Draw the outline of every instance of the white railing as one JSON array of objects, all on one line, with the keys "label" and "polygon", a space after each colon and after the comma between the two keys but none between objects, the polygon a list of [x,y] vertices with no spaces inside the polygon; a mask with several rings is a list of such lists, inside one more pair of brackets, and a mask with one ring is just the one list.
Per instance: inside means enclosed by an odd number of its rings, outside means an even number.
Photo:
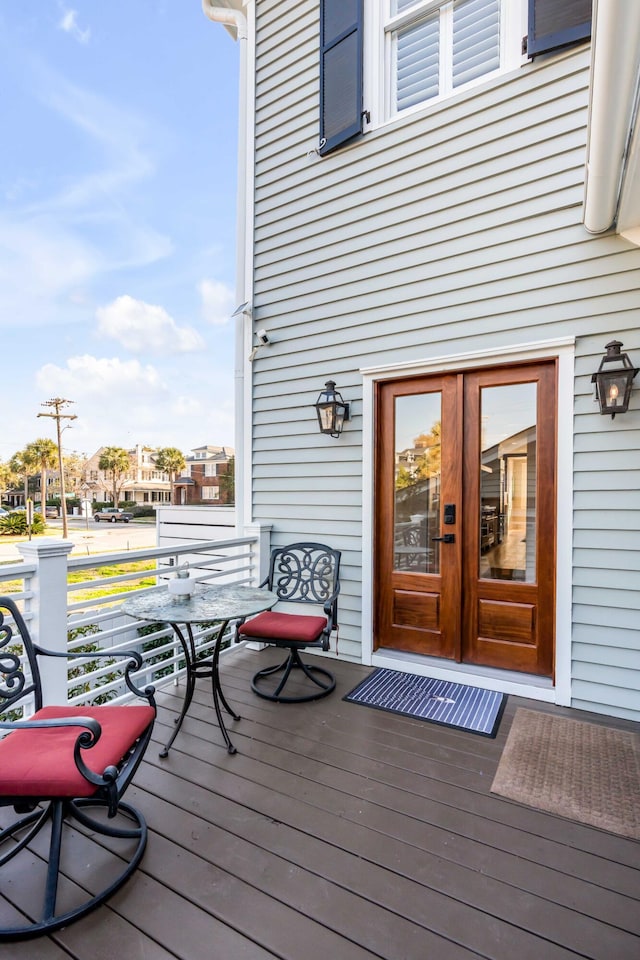
[{"label": "white railing", "polygon": [[[50,657],[42,662],[45,701],[84,704],[100,701],[119,702],[130,696],[112,662],[95,660],[95,651],[137,650],[143,658],[143,669],[135,675],[135,682],[142,687],[151,682],[157,687],[178,681],[185,669],[183,648],[166,624],[145,625],[127,616],[120,609],[124,598],[167,590],[167,580],[174,575],[177,567],[188,561],[191,575],[204,584],[238,583],[255,585],[260,581],[269,550],[268,531],[258,531],[250,535],[209,541],[191,541],[184,544],[75,558],[68,557],[73,545],[67,541],[47,539],[20,545],[26,562],[0,566],[0,594],[8,592],[19,603],[34,641],[48,649],[88,652],[86,658],[75,660],[71,673],[65,661]],[[216,631],[214,625],[202,625],[194,634],[199,651],[206,655]],[[77,574],[93,574],[93,579],[76,579]],[[230,635],[228,631],[225,645],[230,647]],[[126,565],[135,569],[122,569]]]}]

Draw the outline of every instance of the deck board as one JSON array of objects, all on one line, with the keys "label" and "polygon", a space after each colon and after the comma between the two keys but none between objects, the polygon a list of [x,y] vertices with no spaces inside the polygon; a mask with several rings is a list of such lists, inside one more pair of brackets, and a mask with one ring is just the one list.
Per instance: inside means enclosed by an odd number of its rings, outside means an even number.
[{"label": "deck board", "polygon": [[[206,681],[199,684],[192,707],[166,761],[157,756],[182,702],[183,688],[169,688],[159,695],[160,710],[152,744],[126,798],[143,811],[151,831],[141,869],[109,903],[69,928],[41,941],[43,960],[104,960],[127,956],[127,960],[196,960],[208,958],[307,960],[383,958],[387,960],[471,960],[481,957],[491,960],[573,960],[636,960],[640,953],[640,844],[493,796],[489,790],[517,705],[566,714],[561,709],[511,697],[495,740],[343,702],[342,697],[369,671],[353,663],[333,663],[338,681],[335,693],[313,704],[277,705],[254,696],[249,685],[252,672],[275,657],[242,649],[222,661],[224,693],[243,719],[228,726],[239,753],[230,757],[222,745]],[[33,956],[28,943],[3,946],[1,956],[17,960]],[[634,730],[633,724],[571,712],[575,716]]]}]

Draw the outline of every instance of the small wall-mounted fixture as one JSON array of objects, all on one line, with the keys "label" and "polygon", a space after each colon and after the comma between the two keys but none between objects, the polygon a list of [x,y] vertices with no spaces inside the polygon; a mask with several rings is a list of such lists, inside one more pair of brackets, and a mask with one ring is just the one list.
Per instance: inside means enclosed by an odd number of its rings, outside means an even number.
[{"label": "small wall-mounted fixture", "polygon": [[255,335],[259,342],[253,348],[248,358],[249,362],[253,362],[258,351],[264,346],[271,346],[271,339],[268,333],[265,329],[261,329],[256,331]]},{"label": "small wall-mounted fixture", "polygon": [[350,411],[349,404],[345,403],[341,395],[335,388],[335,381],[330,380],[325,383],[325,389],[320,394],[315,405],[320,431],[333,437],[338,438],[343,430],[344,422],[350,419]]},{"label": "small wall-mounted fixture", "polygon": [[597,372],[592,375],[592,381],[596,386],[596,398],[599,404],[601,414],[611,414],[612,420],[617,413],[623,413],[627,411],[631,392],[633,379],[639,371],[633,367],[627,353],[621,353],[622,342],[613,339],[606,346],[606,353],[601,361]]},{"label": "small wall-mounted fixture", "polygon": [[239,305],[231,315],[231,318],[242,315],[251,316],[252,314],[252,304],[248,301]]}]

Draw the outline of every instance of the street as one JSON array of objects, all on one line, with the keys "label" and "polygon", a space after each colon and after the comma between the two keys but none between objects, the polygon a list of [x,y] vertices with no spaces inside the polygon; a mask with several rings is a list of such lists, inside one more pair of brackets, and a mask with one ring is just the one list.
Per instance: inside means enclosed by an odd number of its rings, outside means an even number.
[{"label": "street", "polygon": [[[92,520],[88,521],[81,517],[68,517],[68,538],[74,545],[70,555],[75,556],[119,551],[143,549],[156,546],[156,520],[132,521],[128,523],[96,523]],[[23,559],[20,550],[20,542],[5,542],[8,538],[0,537],[0,562],[18,562]],[[47,537],[51,538],[62,539],[62,519],[48,519],[47,524]]]}]

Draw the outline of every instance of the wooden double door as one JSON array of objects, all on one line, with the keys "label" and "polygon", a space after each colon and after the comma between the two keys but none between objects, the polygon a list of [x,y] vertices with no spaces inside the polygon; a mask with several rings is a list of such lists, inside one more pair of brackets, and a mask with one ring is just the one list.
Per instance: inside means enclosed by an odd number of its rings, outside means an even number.
[{"label": "wooden double door", "polygon": [[555,607],[556,404],[556,362],[542,362],[390,381],[378,385],[376,399],[374,619],[374,648],[387,648],[456,661],[546,676],[553,674]]}]

